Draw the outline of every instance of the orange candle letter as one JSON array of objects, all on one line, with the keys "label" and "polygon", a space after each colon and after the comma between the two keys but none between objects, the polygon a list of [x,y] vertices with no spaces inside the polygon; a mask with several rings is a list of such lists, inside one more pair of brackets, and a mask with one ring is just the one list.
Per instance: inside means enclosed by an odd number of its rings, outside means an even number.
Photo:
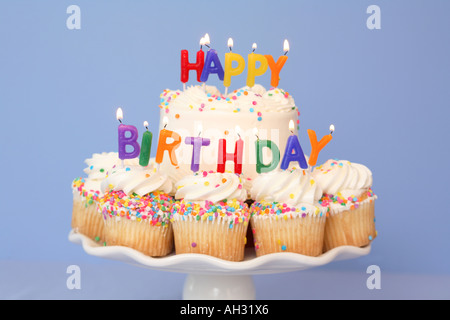
[{"label": "orange candle letter", "polygon": [[316,165],[319,152],[332,140],[332,133],[334,130],[334,126],[332,125],[331,124],[330,129],[331,133],[323,137],[318,143],[317,138],[315,131],[309,129],[307,130],[311,145],[312,148],[310,156],[308,162],[310,166],[314,166]]},{"label": "orange candle letter", "polygon": [[[173,166],[177,166],[178,162],[176,156],[175,151],[180,145],[182,140],[180,135],[175,132],[165,129],[167,125],[167,118],[163,118],[165,123],[164,128],[160,132],[156,157],[155,160],[156,163],[161,164],[164,156],[164,152],[167,150],[169,154],[170,160]],[[166,143],[168,138],[172,138],[174,141],[170,143]]]}]

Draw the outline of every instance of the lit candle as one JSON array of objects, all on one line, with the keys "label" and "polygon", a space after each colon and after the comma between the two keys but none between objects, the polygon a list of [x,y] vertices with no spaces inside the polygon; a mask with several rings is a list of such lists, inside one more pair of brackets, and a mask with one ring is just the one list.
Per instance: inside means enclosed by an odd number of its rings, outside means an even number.
[{"label": "lit candle", "polygon": [[[268,66],[268,62],[265,56],[260,54],[255,54],[254,52],[256,49],[256,43],[254,43],[253,46],[253,51],[248,56],[248,65],[247,82],[247,86],[252,88],[255,84],[255,77],[263,75],[267,70]],[[260,61],[260,65],[257,69],[256,67],[256,63]]]},{"label": "lit candle", "polygon": [[[232,52],[233,45],[233,41],[232,38],[229,38],[228,43],[228,45],[230,52],[225,54],[225,64],[224,79],[223,83],[226,89],[225,94],[226,97],[229,88],[231,84],[231,78],[232,76],[236,76],[240,74],[244,71],[245,67],[245,62],[244,58],[240,55]],[[234,63],[232,62],[237,62],[237,65],[234,69],[232,65]]]},{"label": "lit candle", "polygon": [[271,86],[275,88],[278,87],[280,77],[279,76],[280,72],[288,58],[287,54],[289,50],[289,44],[287,40],[285,40],[284,43],[284,55],[280,56],[277,61],[275,64],[275,62],[272,56],[273,55],[265,55],[266,58],[268,62],[268,64],[271,70]]},{"label": "lit candle", "polygon": [[[128,159],[132,159],[138,157],[140,153],[140,147],[137,141],[138,137],[138,131],[136,127],[131,125],[124,125],[122,122],[123,116],[123,112],[121,108],[117,108],[116,117],[120,124],[118,128],[118,140],[119,158],[122,160]],[[127,145],[132,147],[133,151],[129,152],[128,153],[126,149]],[[126,132],[130,133],[128,138],[126,136]]]},{"label": "lit candle", "polygon": [[332,140],[332,133],[334,132],[335,128],[333,124],[331,124],[329,130],[330,130],[330,134],[324,136],[318,143],[317,138],[315,131],[309,129],[307,130],[311,145],[312,149],[308,162],[310,166],[315,166],[317,162],[318,156],[318,155],[323,148]]},{"label": "lit candle", "polygon": [[[255,141],[256,149],[256,154],[257,158],[256,169],[257,173],[264,173],[269,172],[275,169],[278,165],[280,161],[280,151],[277,145],[273,142],[269,140],[260,140],[258,136],[258,132],[257,128],[254,128],[254,133],[258,139]],[[270,163],[264,164],[263,156],[263,152],[264,148],[270,148],[272,155],[272,159]]]},{"label": "lit candle", "polygon": [[200,123],[199,128],[199,132],[198,137],[186,137],[185,139],[185,143],[189,145],[193,145],[193,150],[191,164],[191,170],[195,173],[199,171],[199,168],[201,160],[200,153],[201,155],[201,147],[204,146],[209,146],[210,144],[210,139],[204,138],[201,137],[202,127]]},{"label": "lit candle", "polygon": [[202,46],[204,43],[204,38],[201,38],[200,43],[200,49],[197,53],[196,62],[194,63],[189,63],[189,55],[188,50],[182,50],[181,53],[181,82],[182,80],[184,86],[189,80],[189,71],[191,70],[195,70],[197,74],[197,81],[200,82],[202,81],[200,80],[204,65],[204,51],[202,50]]},{"label": "lit candle", "polygon": [[209,43],[210,45],[210,38],[208,33],[206,33],[203,38],[204,42],[203,40],[203,44],[209,48],[210,48]]},{"label": "lit candle", "polygon": [[[207,81],[210,74],[217,74],[220,80],[223,81],[224,77],[224,71],[216,50],[210,48],[207,53],[202,73],[200,79],[201,82],[205,82]],[[204,41],[205,45],[209,47],[210,40],[209,39],[209,35],[205,33]]]},{"label": "lit candle", "polygon": [[148,131],[148,127],[149,125],[147,121],[144,122],[144,126],[146,129],[146,131],[143,133],[141,145],[141,150],[140,154],[139,163],[142,166],[148,166],[148,165],[150,158],[151,149],[152,143],[152,139],[153,135],[152,133]]},{"label": "lit candle", "polygon": [[[164,116],[163,121],[164,128],[160,132],[157,151],[155,161],[158,165],[162,163],[165,151],[169,151],[168,152],[172,165],[177,166],[178,162],[176,157],[175,150],[180,146],[181,140],[180,135],[175,132],[166,129],[168,122],[168,118]],[[170,138],[174,140],[170,143],[166,142]]]},{"label": "lit candle", "polygon": [[226,153],[226,139],[220,139],[219,142],[218,159],[217,172],[224,173],[225,171],[225,167],[226,161],[230,161],[234,162],[234,171],[237,175],[242,173],[243,153],[243,147],[244,143],[240,135],[240,130],[239,126],[236,126],[236,133],[238,137],[235,144],[235,149],[234,153]]},{"label": "lit candle", "polygon": [[298,136],[294,134],[294,121],[290,119],[289,125],[289,129],[291,132],[291,136],[289,136],[281,165],[281,169],[284,170],[288,169],[290,162],[297,161],[302,169],[307,169],[308,165],[299,141]]}]

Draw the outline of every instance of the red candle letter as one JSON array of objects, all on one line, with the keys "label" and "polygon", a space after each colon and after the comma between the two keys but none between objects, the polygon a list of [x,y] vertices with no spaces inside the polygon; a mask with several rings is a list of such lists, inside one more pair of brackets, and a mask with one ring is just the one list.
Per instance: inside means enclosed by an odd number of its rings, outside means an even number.
[{"label": "red candle letter", "polygon": [[236,141],[234,153],[226,153],[226,139],[220,139],[219,141],[218,160],[217,171],[221,173],[225,173],[225,165],[226,161],[234,161],[234,170],[236,174],[241,174],[242,172],[243,145],[243,140],[239,139]]},{"label": "red candle letter", "polygon": [[189,71],[194,69],[197,73],[197,81],[201,83],[200,78],[203,70],[204,64],[204,54],[203,50],[199,50],[197,53],[197,58],[196,63],[189,63],[189,55],[187,50],[182,50],[181,53],[181,81],[184,83],[188,82],[189,78]]}]

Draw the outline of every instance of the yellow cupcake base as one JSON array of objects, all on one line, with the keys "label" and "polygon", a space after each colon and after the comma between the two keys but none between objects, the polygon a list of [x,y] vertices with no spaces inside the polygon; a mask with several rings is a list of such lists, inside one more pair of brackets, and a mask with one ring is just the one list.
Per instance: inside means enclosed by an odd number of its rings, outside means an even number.
[{"label": "yellow cupcake base", "polygon": [[104,228],[105,223],[102,214],[98,210],[96,202],[91,204],[87,204],[87,202],[80,199],[74,199],[73,204],[71,227],[78,232],[84,235],[97,242],[104,242],[105,238],[105,233]]},{"label": "yellow cupcake base", "polygon": [[255,248],[257,257],[271,253],[286,252],[292,252],[310,256],[318,256],[322,254],[326,216],[308,215],[302,218],[299,214],[288,219],[284,219],[282,215],[265,215],[263,216],[252,216],[251,220],[251,224],[253,235]]},{"label": "yellow cupcake base", "polygon": [[335,213],[331,212],[327,218],[324,241],[324,250],[327,251],[340,246],[351,246],[362,247],[368,245],[376,236],[374,207],[375,199],[367,199],[362,202],[358,208]]}]

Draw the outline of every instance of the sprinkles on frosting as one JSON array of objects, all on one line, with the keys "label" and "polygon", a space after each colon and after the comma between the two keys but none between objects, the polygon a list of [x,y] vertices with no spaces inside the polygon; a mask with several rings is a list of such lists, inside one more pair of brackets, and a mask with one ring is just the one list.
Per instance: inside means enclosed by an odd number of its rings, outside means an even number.
[{"label": "sprinkles on frosting", "polygon": [[[244,88],[232,91],[232,94],[227,97],[220,94],[219,95],[208,93],[206,93],[207,101],[203,102],[196,106],[189,104],[189,110],[197,110],[200,112],[207,110],[215,111],[216,109],[212,103],[223,100],[230,105],[230,109],[233,113],[248,112],[255,115],[257,121],[263,121],[264,116],[260,106],[257,100],[252,100],[249,106],[243,109],[240,107],[233,105],[233,102],[239,99],[240,96],[249,96],[249,91]],[[184,92],[176,91],[172,91],[166,88],[160,95],[160,101],[159,108],[164,110],[165,113],[170,113],[170,104],[180,96]],[[266,92],[268,97],[280,96],[285,99],[289,99],[289,93],[279,88],[271,88]],[[260,94],[252,92],[255,97],[263,97]],[[175,116],[176,120],[180,118],[178,112]],[[293,110],[299,110],[294,105]]]},{"label": "sprinkles on frosting", "polygon": [[235,225],[241,223],[248,224],[250,215],[248,206],[245,202],[236,200],[228,200],[226,199],[216,203],[209,201],[205,201],[204,205],[194,202],[181,200],[174,203],[172,207],[172,211],[171,222],[175,221],[175,217],[184,220],[189,217],[193,217],[196,221],[212,221],[220,217],[229,218],[229,228],[231,229]]},{"label": "sprinkles on frosting", "polygon": [[320,204],[329,208],[330,204],[336,204],[345,207],[347,206],[351,210],[359,208],[361,202],[367,199],[372,199],[376,197],[374,193],[370,187],[368,190],[358,197],[355,196],[343,197],[339,191],[337,195],[325,194],[323,196],[319,201]]},{"label": "sprinkles on frosting", "polygon": [[[321,217],[325,214],[319,207],[315,207],[314,212],[311,211],[311,207],[301,206],[291,206],[285,203],[275,202],[262,201],[253,203],[250,210],[252,216],[273,216],[276,220],[281,219],[287,220],[299,217],[305,218],[306,216],[311,215]],[[321,204],[323,208],[326,205]]]},{"label": "sprinkles on frosting", "polygon": [[127,195],[122,191],[108,191],[99,201],[99,209],[102,213],[105,219],[109,216],[110,218],[117,217],[124,218],[129,220],[144,221],[148,221],[153,226],[169,227],[170,209],[174,199],[168,194],[158,191],[150,193],[144,196],[140,196],[136,194]]},{"label": "sprinkles on frosting", "polygon": [[73,180],[72,186],[74,190],[74,192],[76,191],[86,202],[85,206],[92,205],[96,201],[98,201],[101,196],[101,192],[98,190],[88,190],[85,188],[86,180],[80,177]]}]

